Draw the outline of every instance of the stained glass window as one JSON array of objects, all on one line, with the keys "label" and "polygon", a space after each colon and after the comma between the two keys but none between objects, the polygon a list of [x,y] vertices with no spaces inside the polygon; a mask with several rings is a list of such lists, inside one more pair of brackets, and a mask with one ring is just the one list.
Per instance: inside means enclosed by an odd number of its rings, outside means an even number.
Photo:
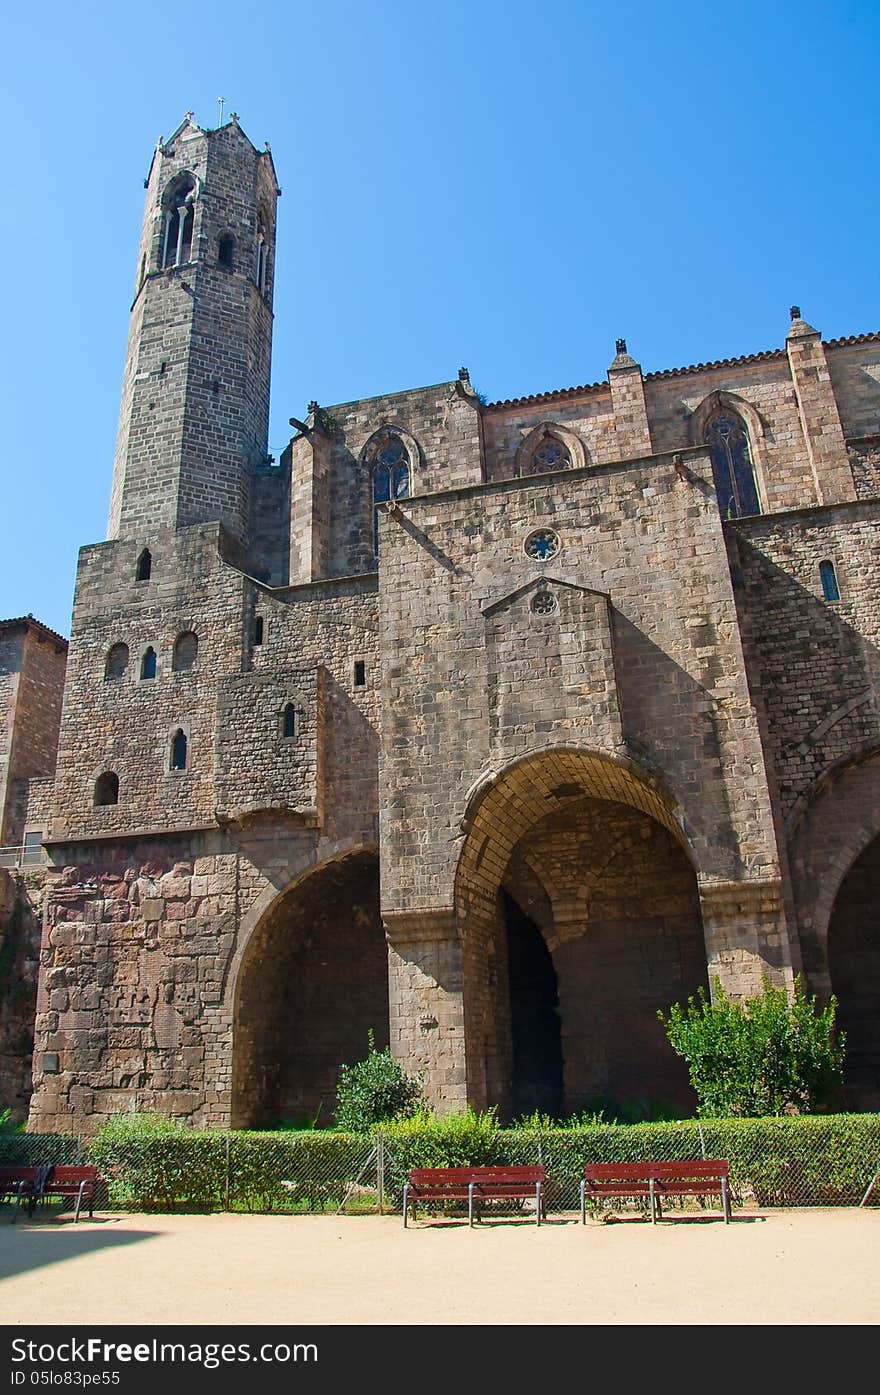
[{"label": "stained glass window", "polygon": [[706,441],[710,452],[717,496],[722,517],[730,518],[761,513],[754,476],[748,437],[744,424],[733,414],[725,413],[714,416],[706,429]]},{"label": "stained glass window", "polygon": [[535,474],[565,469],[569,467],[571,462],[568,450],[558,438],[549,435],[544,437],[532,455],[530,473]]},{"label": "stained glass window", "polygon": [[378,506],[410,495],[410,464],[407,450],[398,438],[389,438],[378,450],[373,461],[372,483],[374,552],[378,556]]},{"label": "stained glass window", "polygon": [[540,529],[530,534],[523,545],[526,555],[535,560],[545,561],[550,559],[558,553],[560,545],[559,536],[551,529]]}]

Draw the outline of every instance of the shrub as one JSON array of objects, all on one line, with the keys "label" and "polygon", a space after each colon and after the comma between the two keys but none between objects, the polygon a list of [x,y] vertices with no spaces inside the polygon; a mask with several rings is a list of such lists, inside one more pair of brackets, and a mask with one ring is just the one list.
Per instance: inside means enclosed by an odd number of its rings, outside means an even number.
[{"label": "shrub", "polygon": [[340,1130],[359,1133],[369,1132],[376,1124],[414,1114],[423,1102],[421,1081],[406,1074],[400,1064],[392,1056],[389,1048],[376,1051],[373,1032],[369,1031],[369,1049],[367,1057],[356,1065],[342,1065],[337,1093],[336,1126]]},{"label": "shrub", "polygon": [[702,987],[685,1005],[675,1004],[666,1015],[658,1013],[673,1049],[687,1062],[692,1085],[698,1097],[698,1114],[702,1117],[761,1117],[818,1112],[832,1100],[841,1083],[845,1036],[835,1033],[836,998],[820,1012],[815,997],[806,999],[797,976],[791,1002],[784,988],[774,988],[765,978],[761,994],[741,1003],[728,999],[716,977],[714,1001],[709,1001]]}]

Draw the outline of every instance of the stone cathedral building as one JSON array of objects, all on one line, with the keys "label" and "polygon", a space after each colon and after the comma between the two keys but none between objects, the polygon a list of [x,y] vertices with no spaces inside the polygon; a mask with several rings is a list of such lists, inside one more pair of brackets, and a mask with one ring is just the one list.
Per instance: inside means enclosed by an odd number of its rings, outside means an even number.
[{"label": "stone cathedral building", "polygon": [[332,1119],[339,1066],[364,1057],[370,1029],[424,1084],[438,1109],[497,1106],[502,1120],[536,1108],[563,1115],[607,1101],[694,1108],[685,1068],[668,1046],[656,1013],[718,979],[735,996],[757,992],[763,977],[837,999],[848,1038],[847,1107],[880,1109],[880,667],[879,663],[880,333],[827,341],[792,307],[783,345],[743,357],[644,374],[623,340],[601,382],[484,404],[463,368],[446,383],[329,406],[312,402],[278,464],[266,457],[277,195],[272,155],[253,146],[236,120],[206,131],[189,119],[156,149],[148,177],[106,541],[81,549],[55,765],[15,784],[17,819],[4,841],[41,834],[46,858],[30,1127],[89,1130],[116,1111],[157,1109],[207,1126]]}]

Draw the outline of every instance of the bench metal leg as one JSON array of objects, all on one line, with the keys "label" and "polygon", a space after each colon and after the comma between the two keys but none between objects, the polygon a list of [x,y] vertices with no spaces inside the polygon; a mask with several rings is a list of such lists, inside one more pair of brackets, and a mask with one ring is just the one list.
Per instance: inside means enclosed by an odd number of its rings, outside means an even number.
[{"label": "bench metal leg", "polygon": [[473,1226],[474,1198],[474,1188],[475,1184],[472,1182],[468,1184],[468,1214],[469,1226]]}]

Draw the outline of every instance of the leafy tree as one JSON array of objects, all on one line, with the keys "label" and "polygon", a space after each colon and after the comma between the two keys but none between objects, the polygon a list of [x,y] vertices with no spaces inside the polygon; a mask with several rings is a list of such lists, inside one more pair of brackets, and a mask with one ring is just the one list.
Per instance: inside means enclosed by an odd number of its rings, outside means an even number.
[{"label": "leafy tree", "polygon": [[774,987],[765,977],[760,994],[742,1002],[731,1001],[714,978],[715,998],[711,1002],[702,988],[683,1005],[675,1004],[666,1015],[658,1013],[673,1049],[687,1062],[691,1083],[698,1097],[698,1114],[703,1117],[761,1117],[795,1113],[818,1113],[831,1102],[841,1083],[846,1035],[835,1030],[837,1000],[832,996],[828,1006],[819,1011],[815,996],[806,999],[797,975],[791,1002],[785,989]]},{"label": "leafy tree", "polygon": [[351,1132],[367,1132],[377,1123],[414,1114],[424,1104],[421,1080],[406,1075],[401,1066],[392,1056],[389,1047],[376,1051],[374,1034],[371,1029],[368,1035],[368,1056],[358,1064],[342,1066],[337,1091],[336,1128]]}]

